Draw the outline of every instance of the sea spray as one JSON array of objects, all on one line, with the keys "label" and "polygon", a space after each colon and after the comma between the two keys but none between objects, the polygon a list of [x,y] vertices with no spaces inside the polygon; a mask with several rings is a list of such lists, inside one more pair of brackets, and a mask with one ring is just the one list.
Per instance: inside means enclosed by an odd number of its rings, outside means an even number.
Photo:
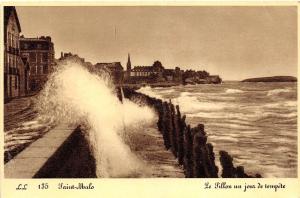
[{"label": "sea spray", "polygon": [[97,165],[97,177],[130,177],[139,175],[144,169],[143,164],[131,151],[128,145],[125,144],[124,135],[124,123],[127,129],[132,125],[152,122],[154,118],[154,113],[148,106],[139,106],[128,100],[124,99],[122,104],[117,97],[111,83],[105,74],[101,75],[92,74],[80,63],[69,60],[69,61],[57,65],[58,69],[52,74],[40,94],[38,102],[39,111],[55,118],[58,123],[63,122],[69,124],[84,124],[87,128],[89,140],[92,146]]}]

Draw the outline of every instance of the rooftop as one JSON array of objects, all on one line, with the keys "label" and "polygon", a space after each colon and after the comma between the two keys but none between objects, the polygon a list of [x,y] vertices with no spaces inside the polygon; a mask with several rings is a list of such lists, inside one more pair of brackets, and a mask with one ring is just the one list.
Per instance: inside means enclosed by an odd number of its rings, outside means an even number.
[{"label": "rooftop", "polygon": [[18,17],[15,7],[16,6],[4,6],[4,24],[5,28],[6,28],[9,18],[10,17],[12,13],[14,13],[16,17],[16,22],[20,32],[21,32],[21,28]]},{"label": "rooftop", "polygon": [[47,41],[51,42],[51,37],[49,36],[43,36],[32,38],[27,38],[23,36],[25,35],[21,35],[20,38],[21,41]]}]

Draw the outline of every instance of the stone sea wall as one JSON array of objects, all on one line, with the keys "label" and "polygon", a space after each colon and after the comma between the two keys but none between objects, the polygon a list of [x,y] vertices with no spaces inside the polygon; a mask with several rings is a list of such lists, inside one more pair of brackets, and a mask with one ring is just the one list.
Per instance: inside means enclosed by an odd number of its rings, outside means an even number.
[{"label": "stone sea wall", "polygon": [[[167,102],[162,100],[150,97],[144,94],[139,93],[129,88],[123,88],[124,97],[133,100],[139,100],[152,107],[155,109],[158,115],[158,119],[157,126],[164,140],[164,144],[166,149],[171,151],[177,159],[179,164],[183,167],[186,178],[217,178],[219,175],[224,178],[237,178],[260,177],[262,176],[260,174],[250,175],[245,173],[243,165],[235,167],[233,163],[233,159],[228,152],[222,150],[219,152],[220,156],[220,163],[222,167],[222,171],[217,167],[215,161],[215,155],[212,144],[207,142],[207,136],[203,124],[198,124],[198,126],[192,128],[185,122],[186,116],[181,114],[180,109],[178,105],[174,106],[171,101]],[[120,96],[120,89],[119,94]]]},{"label": "stone sea wall", "polygon": [[96,178],[96,163],[84,130],[79,126],[70,125],[62,123],[53,128],[42,137],[32,143],[7,163],[4,165],[4,172],[5,178]]},{"label": "stone sea wall", "polygon": [[84,135],[79,125],[72,133],[63,143],[56,151],[39,170],[34,176],[34,178],[96,178],[96,164],[95,159],[89,145],[89,143]]}]

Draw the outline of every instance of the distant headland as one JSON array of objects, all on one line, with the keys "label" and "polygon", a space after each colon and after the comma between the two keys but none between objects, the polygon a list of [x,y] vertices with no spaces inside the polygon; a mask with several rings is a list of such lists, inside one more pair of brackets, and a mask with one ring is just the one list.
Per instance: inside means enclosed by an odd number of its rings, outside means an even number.
[{"label": "distant headland", "polygon": [[251,78],[240,81],[243,82],[297,82],[297,78],[292,76],[272,76],[271,77],[267,77]]}]

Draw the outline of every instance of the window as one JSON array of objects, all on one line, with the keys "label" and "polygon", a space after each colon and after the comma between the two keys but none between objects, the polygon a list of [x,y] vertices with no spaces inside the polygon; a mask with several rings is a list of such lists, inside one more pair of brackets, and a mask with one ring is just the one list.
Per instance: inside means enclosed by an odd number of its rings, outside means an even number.
[{"label": "window", "polygon": [[17,80],[18,82],[17,76],[15,76],[15,89],[17,89]]},{"label": "window", "polygon": [[9,68],[10,64],[10,56],[7,52],[7,65]]},{"label": "window", "polygon": [[29,59],[29,53],[24,53],[23,51],[22,56],[23,57]]},{"label": "window", "polygon": [[13,41],[14,43],[13,37],[12,33],[11,35],[10,33],[10,46],[13,47]]},{"label": "window", "polygon": [[42,62],[48,62],[48,53],[43,53],[42,56]]},{"label": "window", "polygon": [[18,36],[15,36],[15,47],[18,48],[19,48],[19,41]]},{"label": "window", "polygon": [[14,66],[16,69],[17,65],[17,60],[15,55],[13,56],[14,62]]},{"label": "window", "polygon": [[37,66],[37,74],[42,74],[42,66]]},{"label": "window", "polygon": [[15,67],[17,67],[17,62],[15,54],[13,57],[13,67],[17,68]]},{"label": "window", "polygon": [[30,68],[30,74],[31,74],[35,75],[36,73],[36,66],[35,65],[31,65]]},{"label": "window", "polygon": [[30,46],[26,43],[24,43],[24,49],[28,49],[29,47]]},{"label": "window", "polygon": [[36,90],[37,86],[37,84],[36,80],[33,80],[30,85],[31,89],[32,90]]},{"label": "window", "polygon": [[36,62],[36,54],[37,53],[34,52],[30,53],[29,60],[30,58],[30,62]]},{"label": "window", "polygon": [[48,73],[48,65],[46,64],[44,65],[43,66],[43,73],[46,74]]},{"label": "window", "polygon": [[11,46],[11,34],[12,33],[8,32],[7,45],[8,47]]},{"label": "window", "polygon": [[42,62],[42,53],[38,53],[36,54],[37,58],[37,62],[39,63]]},{"label": "window", "polygon": [[8,66],[13,67],[13,59],[11,55],[10,58],[10,65]]}]

